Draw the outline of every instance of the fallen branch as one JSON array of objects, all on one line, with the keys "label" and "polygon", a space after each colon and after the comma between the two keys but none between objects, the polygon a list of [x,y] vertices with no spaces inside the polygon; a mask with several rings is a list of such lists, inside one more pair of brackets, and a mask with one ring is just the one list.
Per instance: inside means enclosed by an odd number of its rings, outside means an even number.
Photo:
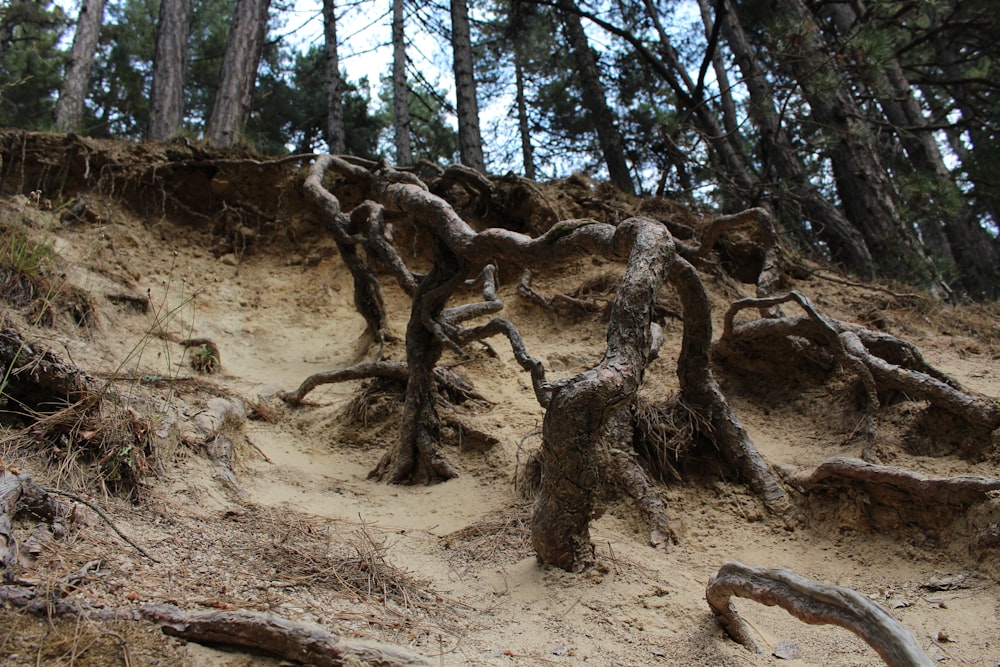
[{"label": "fallen branch", "polygon": [[731,638],[756,653],[761,652],[752,636],[750,627],[738,614],[730,602],[733,596],[746,598],[768,606],[779,606],[808,624],[832,624],[846,629],[857,635],[876,650],[889,667],[930,667],[935,664],[923,651],[913,635],[884,609],[855,590],[813,581],[782,569],[758,569],[736,562],[726,562],[709,582],[706,592],[707,601],[720,624]]},{"label": "fallen branch", "polygon": [[346,640],[316,624],[289,620],[271,614],[245,611],[184,611],[170,604],[144,605],[139,611],[143,617],[161,625],[163,633],[199,643],[232,645],[250,648],[288,660],[324,667],[336,667],[361,664],[385,667],[400,667],[429,664],[423,657],[397,646],[357,640]]}]

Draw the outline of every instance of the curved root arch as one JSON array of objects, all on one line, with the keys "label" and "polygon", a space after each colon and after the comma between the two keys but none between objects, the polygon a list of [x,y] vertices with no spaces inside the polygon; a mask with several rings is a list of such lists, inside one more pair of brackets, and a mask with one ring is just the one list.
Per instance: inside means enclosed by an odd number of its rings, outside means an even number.
[{"label": "curved root arch", "polygon": [[758,569],[736,562],[726,562],[709,582],[706,592],[707,601],[720,624],[731,638],[754,652],[760,652],[749,626],[738,614],[731,604],[731,597],[743,597],[768,606],[779,606],[806,623],[838,625],[854,633],[875,649],[889,667],[929,667],[935,664],[924,652],[913,635],[884,609],[855,590],[809,580],[784,569]]}]

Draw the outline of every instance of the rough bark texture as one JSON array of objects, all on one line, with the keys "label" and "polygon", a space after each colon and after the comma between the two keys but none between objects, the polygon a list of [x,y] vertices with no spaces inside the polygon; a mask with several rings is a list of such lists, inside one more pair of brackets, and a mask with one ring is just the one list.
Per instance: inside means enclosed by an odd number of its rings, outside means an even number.
[{"label": "rough bark texture", "polygon": [[191,0],[161,0],[151,91],[149,138],[155,140],[166,140],[179,135],[182,129],[184,113],[184,86],[187,61],[187,44],[190,30]]},{"label": "rough bark texture", "polygon": [[165,634],[204,644],[240,646],[255,649],[274,656],[320,667],[336,667],[356,665],[377,665],[383,667],[399,667],[431,664],[422,657],[403,648],[386,644],[346,640],[316,624],[290,620],[267,613],[244,611],[185,611],[167,603],[142,606],[139,611],[142,617],[159,624]]},{"label": "rough bark texture", "polygon": [[754,641],[751,627],[740,618],[730,601],[733,596],[747,598],[768,606],[779,606],[806,623],[813,624],[833,624],[844,628],[859,636],[875,650],[889,667],[930,667],[935,664],[923,651],[914,636],[884,609],[856,591],[833,585],[814,582],[786,570],[753,568],[737,562],[726,562],[710,581],[706,591],[708,603],[719,622],[730,637],[755,652],[761,652]]},{"label": "rough bark texture", "polygon": [[820,488],[850,486],[877,486],[890,488],[903,494],[912,507],[920,506],[964,509],[973,504],[987,500],[991,492],[1000,489],[1000,479],[969,475],[946,478],[931,478],[921,474],[892,466],[883,466],[856,459],[836,457],[823,462],[811,473],[792,482],[807,492]]},{"label": "rough bark texture", "polygon": [[560,13],[568,41],[574,57],[583,93],[582,105],[590,114],[609,173],[610,180],[623,191],[632,194],[636,191],[625,156],[624,143],[607,102],[598,67],[588,41],[577,9],[573,0],[559,0]]},{"label": "rough bark texture", "polygon": [[257,72],[265,36],[270,0],[238,0],[235,9],[221,69],[220,80],[211,115],[206,127],[206,139],[221,147],[230,147],[236,144],[249,117]]},{"label": "rough bark texture", "polygon": [[796,152],[786,131],[781,127],[780,116],[775,107],[773,90],[758,62],[755,51],[730,0],[715,0],[721,28],[740,71],[750,96],[751,112],[750,117],[760,132],[760,144],[766,169],[770,169],[787,192],[775,192],[775,206],[794,236],[803,215],[816,225],[820,236],[829,246],[833,258],[861,276],[871,279],[875,273],[874,261],[863,236],[838,210],[809,183],[801,158]]},{"label": "rough bark texture", "polygon": [[[371,475],[392,481],[425,482],[451,477],[455,470],[437,453],[440,425],[434,406],[432,371],[445,346],[463,357],[462,344],[499,334],[508,337],[519,365],[530,373],[538,402],[545,408],[541,485],[533,521],[533,541],[541,561],[576,572],[592,561],[588,527],[598,486],[596,444],[611,414],[635,397],[649,361],[656,355],[662,339],[651,319],[658,291],[668,278],[680,292],[684,313],[684,343],[678,366],[685,401],[711,429],[702,435],[715,441],[729,464],[762,496],[769,509],[784,516],[790,511],[785,494],[719,391],[710,370],[711,312],[707,295],[694,267],[675,253],[675,245],[666,226],[647,218],[631,218],[615,226],[588,220],[562,220],[537,239],[497,227],[476,233],[445,200],[432,193],[415,177],[386,168],[372,172],[336,158],[320,160],[320,170],[328,165],[367,189],[388,211],[408,214],[430,235],[434,257],[433,269],[417,286],[407,332],[407,364],[409,372],[402,436]],[[482,325],[464,329],[461,323],[475,316],[492,315],[503,307],[492,288],[492,269],[484,272],[484,302],[447,309],[445,304],[471,268],[499,260],[523,267],[542,265],[584,253],[627,262],[626,272],[612,306],[606,354],[596,367],[558,382],[548,383],[542,364],[528,355],[514,325],[497,317]],[[737,220],[770,224],[766,212],[753,210]],[[631,485],[640,497],[646,495],[641,483]],[[684,253],[697,260],[697,249],[685,248]],[[656,502],[642,501],[656,511]],[[732,221],[722,220],[717,229]]]},{"label": "rough bark texture", "polygon": [[89,84],[103,18],[105,0],[82,0],[76,31],[70,52],[62,87],[55,111],[55,124],[58,131],[67,132],[78,131],[82,122],[84,103]]},{"label": "rough bark texture", "polygon": [[[862,234],[871,253],[882,258],[879,269],[882,275],[909,281],[922,281],[929,284],[938,278],[927,258],[922,242],[900,214],[897,194],[881,161],[873,132],[862,122],[864,116],[846,83],[830,86],[826,77],[819,81],[819,73],[828,72],[832,64],[826,54],[830,52],[814,16],[802,0],[771,0],[769,13],[753,12],[754,16],[769,24],[779,17],[794,24],[797,30],[794,50],[782,54],[782,61],[800,85],[814,122],[828,133],[826,151],[829,156],[834,177],[846,217]],[[763,25],[763,29],[773,29],[773,25]]]},{"label": "rough bark texture", "polygon": [[334,0],[323,0],[324,40],[324,69],[327,106],[326,133],[330,152],[336,154],[342,154],[346,152],[344,121],[343,98],[343,82],[340,70],[339,63],[336,24],[336,9]]},{"label": "rough bark texture", "polygon": [[569,571],[579,571],[593,561],[593,554],[589,536],[589,524],[594,507],[594,494],[597,488],[597,458],[595,448],[604,423],[614,411],[633,398],[640,386],[653,348],[650,327],[656,295],[674,258],[673,244],[665,227],[650,220],[632,219],[619,226],[609,244],[609,250],[623,251],[631,246],[626,271],[612,307],[608,333],[608,346],[603,360],[594,368],[555,384],[543,423],[542,481],[532,520],[532,541],[539,560]]},{"label": "rough bark texture", "polygon": [[413,163],[411,136],[411,125],[409,109],[409,91],[407,83],[403,0],[393,0],[392,36],[393,52],[392,80],[394,123],[394,142],[396,154],[396,165],[407,166]]},{"label": "rough bark texture", "polygon": [[453,67],[456,89],[458,129],[461,163],[481,172],[485,172],[485,165],[479,121],[479,111],[474,74],[470,27],[466,0],[451,0]]},{"label": "rough bark texture", "polygon": [[[877,393],[892,390],[903,392],[912,399],[929,401],[936,406],[959,417],[973,427],[989,434],[1000,427],[1000,408],[994,400],[963,390],[958,383],[926,363],[916,348],[887,334],[871,331],[859,326],[832,320],[820,314],[807,298],[795,292],[766,299],[744,299],[734,303],[725,317],[725,328],[719,343],[720,354],[731,355],[733,344],[776,340],[788,337],[795,337],[827,348],[862,380],[873,404],[872,409],[878,406]],[[795,300],[808,314],[804,316],[754,320],[738,326],[734,325],[735,315],[742,309],[782,303]]]}]

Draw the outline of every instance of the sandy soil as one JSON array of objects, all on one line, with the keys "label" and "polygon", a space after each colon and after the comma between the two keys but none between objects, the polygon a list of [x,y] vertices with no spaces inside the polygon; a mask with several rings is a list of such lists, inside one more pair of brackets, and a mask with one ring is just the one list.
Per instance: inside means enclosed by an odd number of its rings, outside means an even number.
[{"label": "sandy soil", "polygon": [[[405,645],[441,665],[772,665],[786,662],[770,654],[755,655],[725,638],[703,598],[707,581],[725,561],[791,569],[807,577],[851,587],[891,609],[933,658],[950,665],[1000,665],[999,589],[994,568],[975,563],[964,544],[941,543],[918,527],[903,525],[895,533],[875,532],[838,507],[791,532],[772,520],[744,486],[713,478],[713,470],[660,489],[678,526],[680,543],[660,551],[647,546],[641,518],[627,500],[611,501],[591,528],[599,565],[582,576],[541,568],[532,555],[528,530],[530,506],[515,490],[515,470],[538,445],[542,414],[527,380],[502,344],[457,367],[493,404],[461,408],[460,419],[500,440],[494,447],[448,446],[445,453],[462,473],[456,480],[429,487],[388,486],[365,479],[395,435],[396,400],[382,397],[365,421],[346,417],[361,382],[323,386],[295,410],[272,398],[279,389],[292,389],[311,373],[345,366],[357,359],[363,322],[353,309],[350,275],[323,237],[254,248],[243,256],[212,254],[213,235],[195,222],[136,216],[112,200],[102,201],[102,220],[64,228],[21,197],[0,201],[6,215],[56,243],[70,282],[96,295],[98,322],[88,331],[66,322],[34,331],[32,337],[98,375],[173,377],[170,385],[115,381],[116,391],[144,396],[150,419],[167,408],[175,427],[162,429],[156,464],[137,504],[103,494],[92,480],[56,475],[57,466],[31,471],[102,502],[122,530],[162,562],[146,560],[96,520],[60,540],[49,540],[28,577],[52,587],[93,559],[101,561],[63,591],[68,598],[108,608],[167,601],[185,608],[252,609],[315,622],[343,634]],[[9,610],[0,631],[0,661],[5,664],[274,665],[278,660],[163,638],[153,626],[132,622],[100,625],[88,635],[73,620],[41,621]],[[841,445],[852,426],[844,380],[784,392],[723,374],[723,388],[766,459],[786,470],[809,468],[831,455],[859,456],[860,444]],[[855,321],[875,308],[889,330],[918,344],[931,362],[986,395],[1000,396],[998,347],[962,326],[962,317],[895,305],[881,292],[813,279],[795,283],[831,316]],[[518,298],[512,283],[500,290],[531,351],[556,375],[570,375],[595,363],[603,353],[604,326],[599,317],[575,318],[545,312]],[[788,641],[799,649],[793,665],[881,665],[875,652],[845,629],[805,625],[781,610],[738,600],[737,606],[769,651]],[[191,423],[218,396],[245,404],[251,417],[226,426],[235,447],[232,480],[210,460]],[[880,440],[894,462],[934,475],[999,474],[995,461],[973,465],[953,455],[930,457],[904,453],[888,418],[880,423]],[[567,291],[615,266],[586,260],[537,277],[535,287],[545,294]],[[676,388],[674,363],[680,324],[667,326],[667,344],[650,373],[643,395],[656,399]],[[208,377],[194,372],[179,339],[212,338],[221,352],[222,373]],[[140,315],[104,295],[123,288],[149,296],[154,308]],[[409,305],[399,290],[387,286],[386,299],[395,334],[403,330]],[[710,285],[719,318],[724,304],[752,288],[716,278]],[[7,450],[5,462],[37,467],[37,459]],[[388,358],[402,359],[401,343],[387,346]],[[365,562],[382,568],[365,574]]]}]

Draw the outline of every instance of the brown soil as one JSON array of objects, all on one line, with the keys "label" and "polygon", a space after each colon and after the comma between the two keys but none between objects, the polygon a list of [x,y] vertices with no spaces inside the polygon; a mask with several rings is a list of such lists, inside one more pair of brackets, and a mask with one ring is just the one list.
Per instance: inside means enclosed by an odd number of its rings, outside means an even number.
[{"label": "brown soil", "polygon": [[[273,398],[315,372],[347,366],[363,355],[364,322],[354,309],[350,276],[300,191],[304,173],[293,164],[262,166],[241,155],[212,166],[198,148],[180,144],[137,146],[60,136],[0,134],[3,155],[0,230],[17,229],[58,252],[57,285],[90,295],[92,314],[84,323],[55,297],[50,326],[31,326],[31,306],[9,307],[4,317],[39,344],[109,383],[120,406],[151,427],[144,475],[129,498],[80,454],[24,437],[26,418],[4,418],[2,464],[23,468],[45,484],[85,495],[105,508],[119,528],[161,562],[154,563],[123,542],[96,516],[71,527],[63,538],[41,530],[37,558],[20,573],[38,592],[104,610],[165,601],[187,609],[249,609],[315,622],[341,634],[407,646],[441,665],[774,665],[781,659],[751,653],[723,636],[704,599],[705,585],[725,560],[790,569],[802,575],[856,589],[888,608],[914,634],[930,657],[956,665],[1000,665],[1000,589],[995,547],[984,551],[964,525],[996,525],[1000,499],[990,498],[944,526],[926,519],[939,509],[913,507],[913,515],[886,520],[860,491],[793,499],[801,509],[802,526],[788,530],[741,484],[695,462],[681,468],[685,481],[660,487],[681,541],[663,550],[649,547],[643,521],[629,500],[611,500],[591,528],[599,565],[580,576],[539,567],[530,551],[530,506],[515,489],[516,472],[537,446],[542,415],[527,378],[503,344],[454,368],[490,400],[445,413],[499,441],[460,442],[453,430],[443,451],[462,474],[433,487],[387,486],[365,479],[396,434],[400,404],[393,392],[372,394],[365,410],[352,402],[366,382],[323,386],[294,410]],[[860,456],[857,398],[851,379],[840,373],[777,367],[765,374],[717,368],[724,391],[766,459],[786,474],[810,470],[830,456]],[[1000,311],[995,304],[956,308],[799,273],[785,278],[829,316],[885,330],[918,345],[928,361],[979,393],[1000,396]],[[12,665],[278,665],[279,660],[167,638],[149,622],[37,617],[12,608],[0,609],[0,663]],[[901,398],[877,414],[877,447],[885,462],[933,476],[967,474],[1000,477],[995,441],[984,461],[970,462],[957,425]],[[517,296],[517,276],[505,276],[500,295],[530,350],[554,376],[577,373],[598,361],[604,350],[603,312],[547,311]],[[830,626],[808,627],[781,610],[738,600],[737,606],[770,650],[783,641],[798,644],[798,665],[878,665],[879,657],[853,634]],[[544,295],[575,293],[598,299],[603,276],[619,268],[588,259],[536,273],[533,286]],[[632,204],[619,198],[598,207],[603,191],[576,181],[543,189],[558,214],[622,217]],[[193,424],[217,397],[243,402],[249,414],[222,429],[233,444],[230,476]],[[643,397],[661,402],[677,388],[675,368],[681,322],[667,316],[664,347],[647,374]],[[706,278],[715,306],[717,332],[728,303],[754,291],[720,269]],[[403,334],[409,300],[387,279],[383,284],[392,333]],[[221,373],[199,374],[189,363],[201,348],[179,341],[203,338],[217,345]],[[419,253],[420,238],[398,221],[404,252]],[[680,216],[673,205],[645,203],[647,213]],[[38,524],[23,516],[16,525],[22,542]],[[79,196],[85,200],[84,215],[62,215]],[[148,296],[148,313],[119,296]],[[402,359],[402,342],[387,343],[386,357]]]}]

